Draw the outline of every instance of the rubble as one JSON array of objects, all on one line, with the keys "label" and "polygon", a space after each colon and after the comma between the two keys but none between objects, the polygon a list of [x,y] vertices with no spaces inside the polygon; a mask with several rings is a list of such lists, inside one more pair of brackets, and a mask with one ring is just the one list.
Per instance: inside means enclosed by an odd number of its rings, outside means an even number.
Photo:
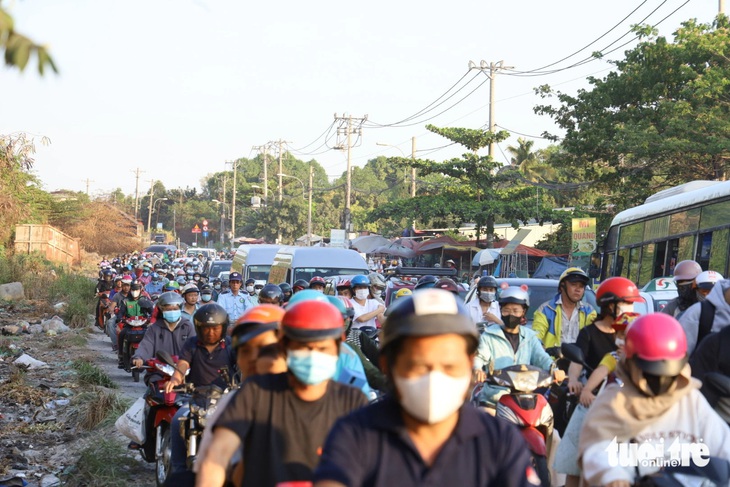
[{"label": "rubble", "polygon": [[11,301],[16,301],[25,299],[24,289],[22,283],[18,282],[9,283],[0,285],[0,300]]},{"label": "rubble", "polygon": [[[48,336],[53,336],[58,333],[68,332],[71,329],[65,325],[62,319],[56,315],[55,315],[50,319],[42,321],[41,325],[44,332],[50,335]],[[49,332],[54,332],[53,334],[49,334]]]}]

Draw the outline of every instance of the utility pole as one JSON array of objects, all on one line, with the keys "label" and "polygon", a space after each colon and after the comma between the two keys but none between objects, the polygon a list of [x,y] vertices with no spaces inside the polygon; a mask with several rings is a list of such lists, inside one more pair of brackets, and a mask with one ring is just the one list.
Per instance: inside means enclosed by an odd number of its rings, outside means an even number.
[{"label": "utility pole", "polygon": [[[415,166],[412,166],[411,171],[411,196],[412,198],[416,196],[416,170]],[[412,160],[415,161],[416,159],[416,138],[414,135],[412,138]]]},{"label": "utility pole", "polygon": [[81,181],[86,183],[86,194],[88,197],[89,193],[90,183],[96,181],[91,180],[87,178],[87,179]]},{"label": "utility pole", "polygon": [[308,203],[308,208],[307,231],[307,246],[311,246],[312,234],[312,207],[313,185],[313,168],[311,160],[309,166],[309,180]]},{"label": "utility pole", "polygon": [[[335,113],[334,117],[340,124],[337,130],[338,142],[334,149],[344,150],[343,144],[338,140],[342,136],[346,137],[347,162],[346,177],[346,195],[345,200],[344,223],[345,230],[348,234],[352,231],[351,218],[351,150],[353,146],[351,135],[355,134],[362,137],[362,124],[368,119],[367,114],[363,117],[354,117],[344,114],[340,117]],[[357,128],[353,128],[353,121],[357,122]]]},{"label": "utility pole", "polygon": [[232,193],[231,214],[231,235],[232,233],[231,242],[233,248],[233,241],[235,238],[236,207],[236,201],[237,179],[237,161],[228,162],[233,165],[233,189]]},{"label": "utility pole", "polygon": [[[477,69],[485,73],[489,77],[490,81],[489,108],[489,130],[493,135],[495,132],[495,78],[499,70],[510,69],[515,68],[511,66],[504,66],[504,61],[486,63],[483,59],[478,67],[473,61],[469,61],[469,70]],[[495,142],[491,142],[489,145],[489,150],[488,155],[492,158],[494,155]]]},{"label": "utility pole", "polygon": [[264,207],[268,202],[268,144],[258,146],[253,146],[252,149],[258,151],[263,154],[263,197]]},{"label": "utility pole", "polygon": [[223,181],[223,185],[220,203],[221,209],[220,226],[219,230],[220,238],[219,238],[221,246],[224,244],[225,222],[225,203],[226,183],[227,179],[224,174]]},{"label": "utility pole", "polygon": [[151,219],[152,213],[153,199],[154,195],[153,192],[155,181],[156,180],[149,180],[150,184],[151,183],[149,195],[148,214],[148,223],[147,228],[150,235],[150,241],[151,239]]},{"label": "utility pole", "polygon": [[286,142],[280,139],[278,142],[279,152],[279,161],[278,179],[279,177],[278,184],[278,200],[281,204],[283,198],[282,187],[283,162],[283,145]]},{"label": "utility pole", "polygon": [[145,171],[140,170],[142,169],[137,168],[135,171],[131,171],[136,174],[135,175],[136,179],[135,192],[135,200],[134,215],[136,221],[138,219],[139,197],[139,182],[140,174]]},{"label": "utility pole", "polygon": [[719,14],[725,14],[725,0],[719,0],[719,7],[718,5]]}]

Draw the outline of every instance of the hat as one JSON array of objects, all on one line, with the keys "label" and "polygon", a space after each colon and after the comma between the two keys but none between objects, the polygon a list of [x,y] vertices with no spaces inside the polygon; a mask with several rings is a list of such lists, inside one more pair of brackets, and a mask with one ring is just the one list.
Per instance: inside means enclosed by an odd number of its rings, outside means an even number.
[{"label": "hat", "polygon": [[242,282],[243,280],[242,276],[240,273],[236,272],[231,272],[233,273],[230,273],[228,281],[238,281]]}]

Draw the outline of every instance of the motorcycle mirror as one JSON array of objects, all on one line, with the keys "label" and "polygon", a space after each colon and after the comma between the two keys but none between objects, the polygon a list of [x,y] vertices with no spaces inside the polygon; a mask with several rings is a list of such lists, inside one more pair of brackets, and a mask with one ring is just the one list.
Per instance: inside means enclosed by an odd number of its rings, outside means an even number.
[{"label": "motorcycle mirror", "polygon": [[721,397],[730,397],[730,377],[718,372],[710,372],[705,375],[702,380],[703,384],[712,392]]},{"label": "motorcycle mirror", "polygon": [[156,352],[156,358],[164,363],[168,364],[172,366],[176,366],[174,360],[171,355],[167,352],[163,350]]},{"label": "motorcycle mirror", "polygon": [[564,343],[560,347],[563,355],[571,361],[585,366],[585,358],[583,353],[581,349],[577,345],[570,343]]}]

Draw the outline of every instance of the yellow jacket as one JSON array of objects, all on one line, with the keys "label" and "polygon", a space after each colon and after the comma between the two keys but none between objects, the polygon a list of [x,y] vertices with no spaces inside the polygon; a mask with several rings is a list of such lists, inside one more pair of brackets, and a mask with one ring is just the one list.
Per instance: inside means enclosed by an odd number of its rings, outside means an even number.
[{"label": "yellow jacket", "polygon": [[[561,335],[562,305],[557,302],[560,297],[560,292],[553,299],[542,304],[534,313],[532,329],[543,344],[545,348],[557,347],[561,345]],[[579,329],[583,328],[594,321],[597,315],[596,311],[587,303],[580,302],[578,310],[579,314]]]}]

